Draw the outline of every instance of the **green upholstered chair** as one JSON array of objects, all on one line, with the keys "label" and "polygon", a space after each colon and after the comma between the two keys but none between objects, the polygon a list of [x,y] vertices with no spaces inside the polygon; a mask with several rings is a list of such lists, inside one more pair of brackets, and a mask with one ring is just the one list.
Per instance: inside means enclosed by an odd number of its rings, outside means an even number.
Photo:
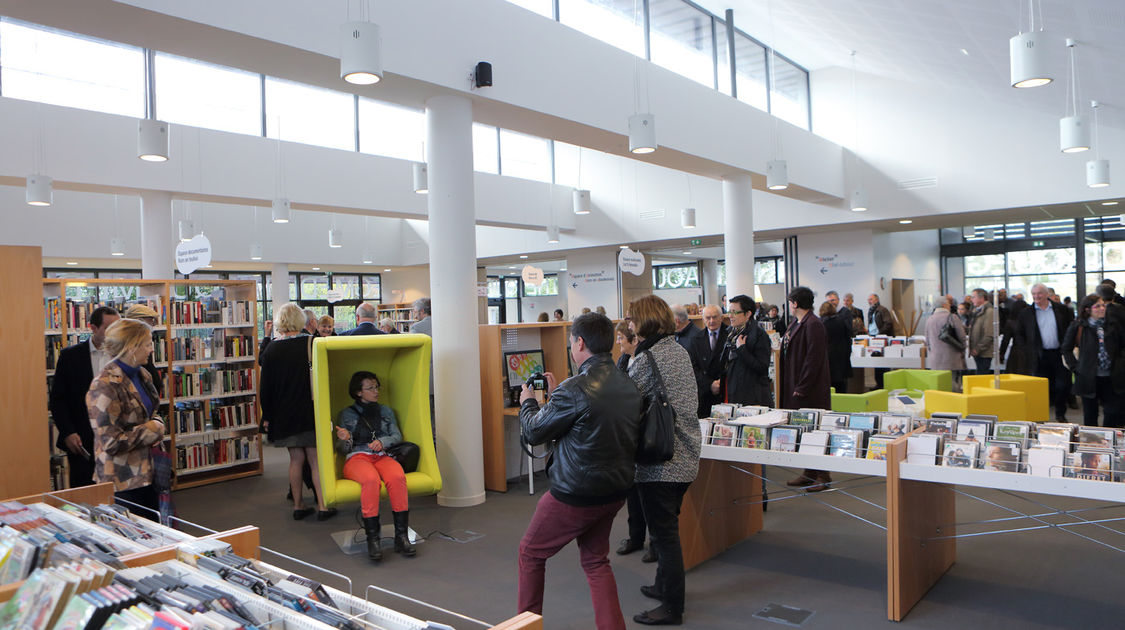
[{"label": "green upholstered chair", "polygon": [[[316,339],[313,348],[313,376],[315,424],[319,472],[326,506],[359,501],[360,484],[342,477],[344,456],[337,453],[333,446],[333,422],[341,410],[355,403],[347,390],[353,372],[364,370],[374,372],[381,381],[380,403],[388,405],[394,410],[405,440],[417,444],[420,449],[418,471],[405,474],[410,496],[435,494],[441,489],[442,483],[434,447],[429,408],[429,380],[431,337],[421,334],[391,334],[364,336],[342,336]],[[381,496],[386,497],[385,486]]]},{"label": "green upholstered chair", "polygon": [[884,374],[883,387],[889,390],[902,389],[952,391],[952,371],[946,370],[897,369],[889,371]]},{"label": "green upholstered chair", "polygon": [[888,389],[879,389],[860,394],[846,394],[836,393],[834,388],[831,388],[831,407],[833,411],[858,413],[874,411],[888,411]]}]

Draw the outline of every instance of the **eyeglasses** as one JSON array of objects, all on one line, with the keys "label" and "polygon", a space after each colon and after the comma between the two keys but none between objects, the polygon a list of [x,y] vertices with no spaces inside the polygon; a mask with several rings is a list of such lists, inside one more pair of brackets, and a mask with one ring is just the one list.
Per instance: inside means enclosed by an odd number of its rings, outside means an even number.
[{"label": "eyeglasses", "polygon": [[745,311],[735,310],[730,310],[729,309],[728,314],[733,315],[739,315],[747,313]]},{"label": "eyeglasses", "polygon": [[1102,309],[1106,308],[1107,305],[1104,303],[1095,303],[1089,308],[1093,309],[1102,308]]},{"label": "eyeglasses", "polygon": [[371,385],[363,385],[362,388],[363,391],[377,391],[380,389],[378,384],[373,384]]}]

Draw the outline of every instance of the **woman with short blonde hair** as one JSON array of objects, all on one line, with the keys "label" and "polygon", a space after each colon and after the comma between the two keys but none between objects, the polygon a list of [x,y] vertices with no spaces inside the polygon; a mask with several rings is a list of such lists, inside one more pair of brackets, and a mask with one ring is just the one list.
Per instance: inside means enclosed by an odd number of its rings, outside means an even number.
[{"label": "woman with short blonde hair", "polygon": [[309,374],[312,339],[300,334],[305,327],[306,315],[296,303],[286,303],[279,308],[274,319],[275,338],[260,355],[259,401],[262,409],[262,426],[266,431],[272,445],[287,448],[290,456],[289,479],[294,505],[293,518],[299,521],[313,513],[315,508],[305,506],[302,495],[304,465],[309,463],[318,504],[318,520],[324,520],[336,514],[335,508],[325,510],[318,466],[312,393]]},{"label": "woman with short blonde hair", "polygon": [[334,328],[334,320],[331,316],[325,315],[318,318],[318,337],[328,337],[336,335]]},{"label": "woman with short blonde hair", "polygon": [[[148,372],[143,367],[153,350],[152,329],[148,324],[135,319],[120,319],[108,327],[103,347],[113,358],[93,381],[86,397],[87,410],[94,433],[94,481],[98,483],[110,482],[114,484],[116,497],[122,500],[126,506],[144,516],[157,521],[159,515],[159,498],[153,483],[154,474],[150,447],[161,440],[165,432],[165,425],[155,414],[160,399]],[[136,505],[146,509],[136,511]]]}]

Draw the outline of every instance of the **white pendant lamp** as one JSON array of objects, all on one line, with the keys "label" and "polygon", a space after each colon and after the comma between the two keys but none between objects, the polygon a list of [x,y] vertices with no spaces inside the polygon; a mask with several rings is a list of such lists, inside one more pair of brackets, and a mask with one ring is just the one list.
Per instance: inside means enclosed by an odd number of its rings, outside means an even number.
[{"label": "white pendant lamp", "polygon": [[183,219],[179,221],[178,226],[179,238],[181,242],[186,242],[191,240],[195,234],[193,222],[189,219]]},{"label": "white pendant lamp", "polygon": [[26,204],[34,206],[50,206],[53,202],[53,179],[48,176],[40,174],[34,174],[28,176],[26,180]]},{"label": "white pendant lamp", "polygon": [[329,248],[342,248],[342,231],[333,225],[329,230]]},{"label": "white pendant lamp", "polygon": [[111,239],[110,246],[110,252],[111,256],[124,256],[124,240],[116,237]]},{"label": "white pendant lamp", "polygon": [[426,163],[418,162],[413,164],[413,180],[414,192],[420,194],[428,194],[428,167]]},{"label": "white pendant lamp", "polygon": [[1093,188],[1098,188],[1110,186],[1110,169],[1109,160],[1100,158],[1100,148],[1098,114],[1099,101],[1092,101],[1091,104],[1094,114],[1094,123],[1093,127],[1094,147],[1096,152],[1095,159],[1088,161],[1086,165],[1087,181],[1087,186]]},{"label": "white pendant lamp", "polygon": [[657,148],[654,115],[647,113],[638,113],[629,117],[628,125],[629,129],[629,149],[632,154],[645,154],[654,152]]},{"label": "white pendant lamp", "polygon": [[1074,153],[1088,150],[1090,146],[1090,136],[1088,124],[1085,116],[1078,111],[1078,78],[1076,65],[1075,52],[1076,40],[1067,38],[1066,43],[1069,53],[1068,91],[1065,116],[1060,119],[1060,150],[1065,153]]},{"label": "white pendant lamp", "polygon": [[[1047,34],[1043,29],[1041,17],[1041,5],[1034,0],[1028,0],[1028,32],[1022,32],[1011,38],[1009,43],[1010,61],[1010,84],[1016,88],[1033,88],[1049,84],[1053,79],[1048,71],[1048,51],[1046,46]],[[1036,20],[1039,16],[1039,29],[1036,31]]]},{"label": "white pendant lamp", "polygon": [[691,207],[682,209],[681,214],[681,220],[682,228],[687,229],[692,229],[696,228],[696,209]]},{"label": "white pendant lamp", "polygon": [[770,190],[782,190],[787,189],[789,184],[787,166],[786,160],[772,160],[767,162],[766,172],[767,180],[767,188]]},{"label": "white pendant lamp", "polygon": [[581,189],[574,189],[572,195],[573,214],[578,215],[587,215],[591,213],[592,209],[591,194],[589,190]]},{"label": "white pendant lamp", "polygon": [[250,245],[250,259],[255,261],[263,259],[263,249],[260,243],[255,242]]},{"label": "white pendant lamp", "polygon": [[167,123],[152,119],[146,118],[138,120],[138,157],[144,161],[159,162],[167,161],[169,156],[169,132]]},{"label": "white pendant lamp", "polygon": [[364,264],[373,264],[373,259],[369,250],[365,250],[363,253],[362,262]]},{"label": "white pendant lamp", "polygon": [[272,219],[274,223],[290,223],[291,208],[289,199],[285,198],[275,198],[272,203]]},{"label": "white pendant lamp", "polygon": [[381,34],[379,25],[366,21],[355,21],[342,24],[341,33],[340,77],[349,83],[361,85],[370,85],[382,81],[383,73],[381,54]]},{"label": "white pendant lamp", "polygon": [[861,186],[852,191],[851,198],[850,209],[854,212],[863,212],[868,210],[867,195],[865,189]]},{"label": "white pendant lamp", "polygon": [[557,225],[548,225],[546,230],[547,234],[547,242],[550,244],[555,244],[559,243],[559,229]]}]

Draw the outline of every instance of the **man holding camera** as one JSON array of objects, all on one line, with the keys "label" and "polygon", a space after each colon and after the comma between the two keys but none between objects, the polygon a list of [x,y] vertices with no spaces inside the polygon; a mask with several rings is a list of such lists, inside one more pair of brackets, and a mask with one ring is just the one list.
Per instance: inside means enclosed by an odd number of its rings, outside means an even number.
[{"label": "man holding camera", "polygon": [[525,383],[520,398],[521,439],[532,445],[553,442],[547,469],[552,488],[540,499],[519,548],[518,610],[542,614],[546,561],[573,540],[577,540],[582,565],[589,584],[597,628],[625,629],[613,572],[608,559],[612,523],[634,481],[636,449],[641,411],[641,395],[631,378],[616,367],[611,354],[614,338],[614,325],[606,316],[593,312],[576,317],[571,327],[571,357],[579,367],[578,374],[556,385],[553,374],[545,373],[549,401],[541,409],[531,388]]}]

